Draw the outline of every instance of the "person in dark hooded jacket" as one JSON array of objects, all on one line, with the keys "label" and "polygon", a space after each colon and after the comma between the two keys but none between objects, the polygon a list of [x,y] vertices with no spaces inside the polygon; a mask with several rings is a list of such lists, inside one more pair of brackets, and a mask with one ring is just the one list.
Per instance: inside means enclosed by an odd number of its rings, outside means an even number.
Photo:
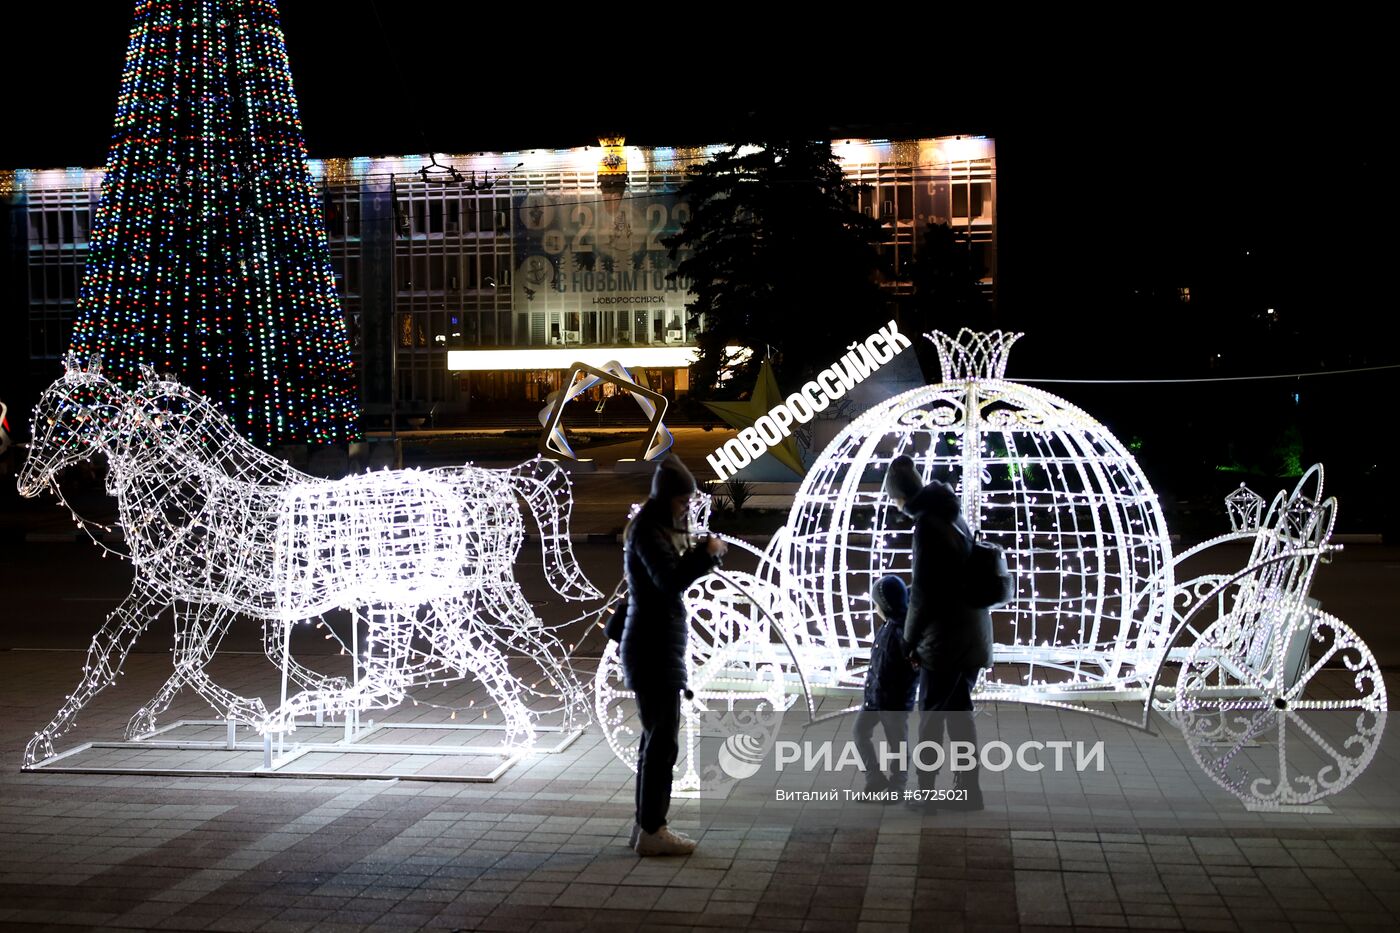
[{"label": "person in dark hooded jacket", "polygon": [[619,651],[626,684],[635,694],[642,727],[636,784],[636,818],[631,845],[641,855],[687,854],[695,848],[695,842],[671,830],[666,825],[674,765],[677,759],[681,693],[687,689],[686,667],[687,627],[682,595],[690,584],[718,565],[727,547],[721,539],[710,537],[692,545],[687,526],[689,499],[696,489],[695,480],[678,456],[670,453],[658,466],[652,480],[650,497],[632,519],[624,533],[624,570],[629,600]]},{"label": "person in dark hooded jacket", "polygon": [[[991,665],[992,632],[989,610],[967,605],[960,596],[962,570],[972,548],[972,533],[961,513],[959,497],[950,486],[935,479],[925,485],[911,457],[899,456],[891,464],[884,478],[883,491],[914,521],[910,597],[904,632],[911,662],[919,666],[920,741],[942,744],[945,728],[951,741],[976,743],[971,694],[981,670]],[[983,808],[977,767],[954,773],[954,789],[967,792],[953,803],[971,809]],[[921,783],[931,790],[937,774],[927,774]]]},{"label": "person in dark hooded jacket", "polygon": [[901,793],[906,783],[906,770],[896,766],[886,775],[875,752],[872,733],[876,724],[883,725],[886,744],[895,749],[907,743],[907,714],[913,707],[917,684],[917,673],[908,660],[903,635],[908,600],[907,589],[899,576],[887,575],[877,580],[872,590],[872,598],[880,624],[874,635],[865,683],[862,709],[856,713],[853,728],[853,739],[866,775],[865,790],[872,793],[889,789]]}]

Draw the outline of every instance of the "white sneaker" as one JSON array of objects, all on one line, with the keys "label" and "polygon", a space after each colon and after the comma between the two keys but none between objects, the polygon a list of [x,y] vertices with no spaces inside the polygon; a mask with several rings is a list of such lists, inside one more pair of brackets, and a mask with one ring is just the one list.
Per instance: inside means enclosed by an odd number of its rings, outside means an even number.
[{"label": "white sneaker", "polygon": [[[635,850],[638,839],[643,832],[642,828],[638,822],[634,824],[629,837],[628,846]],[[695,842],[695,840],[686,833],[682,831],[671,829],[673,835],[682,840],[688,842]],[[663,824],[664,828],[668,824]]]},{"label": "white sneaker", "polygon": [[640,832],[635,850],[639,856],[656,856],[689,855],[696,849],[697,843],[693,840],[679,836],[664,825],[656,833]]}]

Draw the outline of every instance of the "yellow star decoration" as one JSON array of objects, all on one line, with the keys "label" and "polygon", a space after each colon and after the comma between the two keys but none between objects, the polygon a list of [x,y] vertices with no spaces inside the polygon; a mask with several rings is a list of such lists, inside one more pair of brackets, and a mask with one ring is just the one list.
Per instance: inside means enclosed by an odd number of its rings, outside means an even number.
[{"label": "yellow star decoration", "polygon": [[[757,419],[784,401],[769,362],[765,359],[750,397],[747,401],[731,402],[704,402],[707,407],[732,427],[739,429],[753,427]],[[806,474],[795,438],[790,434],[778,444],[768,448],[768,453],[799,476]]]}]

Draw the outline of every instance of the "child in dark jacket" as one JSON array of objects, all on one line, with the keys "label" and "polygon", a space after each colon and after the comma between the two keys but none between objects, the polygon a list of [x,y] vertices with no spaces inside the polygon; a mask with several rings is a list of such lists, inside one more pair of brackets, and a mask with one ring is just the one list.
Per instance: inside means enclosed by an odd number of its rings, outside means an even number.
[{"label": "child in dark jacket", "polygon": [[886,743],[894,750],[906,742],[908,713],[913,706],[917,684],[917,671],[908,660],[903,631],[908,603],[908,591],[899,576],[887,575],[876,581],[872,594],[876,615],[880,623],[873,640],[862,708],[856,715],[853,729],[855,744],[866,774],[865,790],[873,792],[887,790],[903,791],[906,783],[906,772],[895,758],[891,758],[892,769],[886,776],[873,746],[873,731],[877,723],[883,725]]}]

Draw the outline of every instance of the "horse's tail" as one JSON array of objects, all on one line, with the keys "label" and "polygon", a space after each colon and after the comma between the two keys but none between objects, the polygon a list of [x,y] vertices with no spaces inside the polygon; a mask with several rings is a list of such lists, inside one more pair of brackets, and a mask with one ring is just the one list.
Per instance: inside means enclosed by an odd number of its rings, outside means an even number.
[{"label": "horse's tail", "polygon": [[552,588],[566,599],[578,600],[595,599],[603,596],[584,574],[573,552],[569,534],[569,522],[572,500],[568,473],[555,463],[537,457],[507,471],[511,485],[525,500],[539,530],[545,574]]}]

